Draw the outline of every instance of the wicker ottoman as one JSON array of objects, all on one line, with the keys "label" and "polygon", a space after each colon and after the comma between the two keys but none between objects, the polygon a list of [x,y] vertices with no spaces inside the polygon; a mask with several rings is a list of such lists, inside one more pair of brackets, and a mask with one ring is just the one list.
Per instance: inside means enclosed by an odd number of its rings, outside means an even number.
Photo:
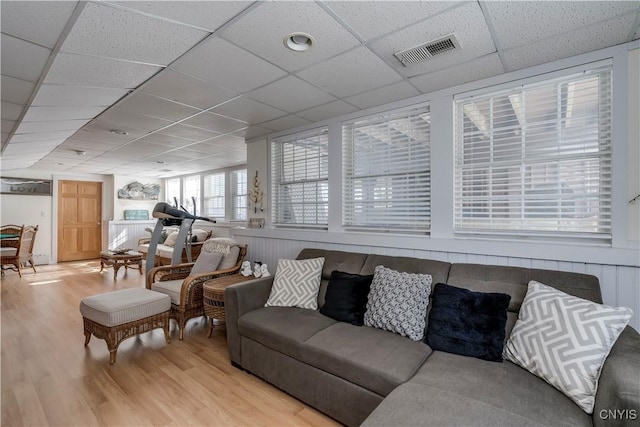
[{"label": "wicker ottoman", "polygon": [[106,341],[110,354],[110,364],[115,363],[117,348],[124,339],[158,328],[163,328],[166,342],[170,344],[169,327],[169,317],[171,305],[171,301],[168,295],[143,288],[131,288],[92,296],[83,299],[80,304],[80,310],[84,322],[85,348],[88,344],[92,334],[97,337]]}]

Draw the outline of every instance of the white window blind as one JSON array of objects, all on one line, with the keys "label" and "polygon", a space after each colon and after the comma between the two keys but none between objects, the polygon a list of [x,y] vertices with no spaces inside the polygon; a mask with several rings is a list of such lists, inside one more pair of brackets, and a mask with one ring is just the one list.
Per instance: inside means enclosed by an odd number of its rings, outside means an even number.
[{"label": "white window blind", "polygon": [[274,139],[271,146],[272,176],[272,222],[276,225],[317,226],[326,226],[328,222],[328,145],[327,128],[322,128],[310,132]]},{"label": "white window blind", "polygon": [[203,210],[204,216],[210,217],[225,218],[225,172],[208,175],[204,177]]},{"label": "white window blind", "polygon": [[246,169],[239,169],[231,172],[231,198],[232,206],[231,221],[246,221],[247,217],[247,173]]},{"label": "white window blind", "polygon": [[194,213],[194,209],[193,198],[195,198],[195,206],[199,208],[199,203],[201,195],[200,192],[200,181],[201,183],[200,175],[191,175],[193,176],[183,177],[183,191],[182,206],[186,209],[191,213]]},{"label": "white window blind", "polygon": [[535,84],[518,86],[510,90],[456,101],[455,193],[454,226],[457,233],[478,233],[564,237],[585,237],[611,240],[611,71],[608,67]]},{"label": "white window blind", "polygon": [[360,119],[351,122],[343,123],[343,227],[351,229],[381,229],[399,231],[413,231],[428,232],[430,228],[430,107],[424,105],[384,115]]},{"label": "white window blind", "polygon": [[165,198],[166,202],[173,206],[174,206],[177,200],[178,207],[181,202],[180,187],[180,182],[181,182],[180,178],[174,178],[170,179],[165,179]]}]

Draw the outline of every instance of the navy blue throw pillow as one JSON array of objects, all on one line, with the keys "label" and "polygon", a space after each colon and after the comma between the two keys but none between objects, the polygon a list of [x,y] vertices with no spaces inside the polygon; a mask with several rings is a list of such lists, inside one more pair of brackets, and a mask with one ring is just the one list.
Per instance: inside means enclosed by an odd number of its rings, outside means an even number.
[{"label": "navy blue throw pillow", "polygon": [[320,313],[339,321],[346,322],[359,326],[364,325],[364,314],[366,310],[366,306],[373,275],[366,276],[342,272],[335,270],[331,275],[327,288],[324,305],[319,309]]},{"label": "navy blue throw pillow", "polygon": [[477,358],[490,361],[501,362],[505,336],[505,328],[507,317],[507,309],[511,298],[508,294],[474,292],[469,290],[440,283],[435,286],[432,296],[432,307],[430,312],[425,342],[433,349]]}]

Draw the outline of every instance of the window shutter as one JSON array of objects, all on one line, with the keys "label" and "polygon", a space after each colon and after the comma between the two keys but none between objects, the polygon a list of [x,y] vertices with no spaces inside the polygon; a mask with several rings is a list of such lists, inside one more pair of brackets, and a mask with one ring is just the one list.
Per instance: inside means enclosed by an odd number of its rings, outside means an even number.
[{"label": "window shutter", "polygon": [[232,204],[231,221],[246,221],[247,217],[247,173],[246,169],[239,169],[231,172],[231,188]]},{"label": "window shutter", "polygon": [[430,228],[431,179],[430,174],[430,110],[428,104],[383,115],[359,119],[343,124],[343,227],[350,229],[379,229],[399,231],[415,231],[428,232]]},{"label": "window shutter", "polygon": [[204,212],[204,216],[210,217],[225,218],[225,172],[221,173],[217,173],[205,176],[204,181],[204,194],[203,198],[204,206],[203,208]]},{"label": "window shutter", "polygon": [[272,224],[281,226],[290,225],[312,227],[318,226],[326,228],[328,221],[328,143],[327,128],[323,128],[275,139],[271,143],[272,179]]},{"label": "window shutter", "polygon": [[455,184],[454,228],[456,233],[468,233],[518,236],[522,235],[611,239],[611,71],[609,67],[535,84],[518,86],[508,90],[456,101]]}]

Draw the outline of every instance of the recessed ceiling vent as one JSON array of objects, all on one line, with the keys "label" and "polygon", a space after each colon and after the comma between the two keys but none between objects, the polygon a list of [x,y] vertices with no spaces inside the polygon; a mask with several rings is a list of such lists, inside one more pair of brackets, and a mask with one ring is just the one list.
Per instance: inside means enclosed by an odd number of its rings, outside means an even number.
[{"label": "recessed ceiling vent", "polygon": [[439,55],[452,50],[459,49],[460,46],[454,34],[451,34],[435,40],[433,40],[415,47],[394,53],[395,56],[406,66],[425,61],[434,56]]}]

